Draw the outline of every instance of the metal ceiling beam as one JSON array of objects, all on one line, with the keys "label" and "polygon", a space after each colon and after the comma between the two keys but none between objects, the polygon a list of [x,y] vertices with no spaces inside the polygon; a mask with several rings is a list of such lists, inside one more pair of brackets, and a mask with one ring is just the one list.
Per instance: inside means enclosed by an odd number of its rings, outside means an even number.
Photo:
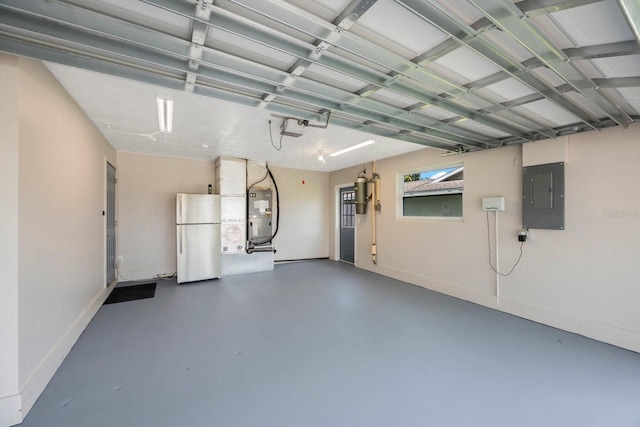
[{"label": "metal ceiling beam", "polygon": [[[46,13],[47,22],[60,24],[51,27],[46,35],[38,35],[42,22],[33,20],[33,13],[28,17],[7,9],[1,19],[3,29],[13,24],[15,31],[23,34],[22,38],[48,46],[55,45],[77,55],[83,54],[107,61],[123,63],[153,72],[177,75],[193,74],[216,85],[240,91],[275,93],[279,80],[286,78],[286,73],[246,61],[203,47],[198,71],[188,67],[184,60],[189,58],[191,43],[140,27],[122,23],[112,18],[96,19],[92,13],[75,8],[72,14],[44,7],[37,12]],[[368,99],[365,105],[354,106],[349,104],[349,98],[353,98],[353,94],[306,79],[298,79],[293,87],[278,94],[284,99],[305,104],[310,108],[339,110],[357,120],[370,122],[375,121],[399,128],[398,132],[408,130],[451,145],[463,144],[471,147],[482,148],[500,142],[469,132],[461,132],[438,124],[443,130],[436,129],[436,121],[425,117],[412,115],[407,111]],[[81,27],[80,22],[92,22],[91,29]],[[111,31],[108,38],[101,37],[107,28]],[[56,14],[64,15],[59,20],[55,19]],[[261,74],[261,78],[256,78],[254,74]]]},{"label": "metal ceiling beam", "polygon": [[[481,123],[496,123],[495,128],[510,126],[488,117],[492,108],[504,113],[505,105],[489,103],[478,111],[464,107],[445,97],[428,93],[400,74],[389,76],[329,53],[313,58],[314,46],[230,13],[223,13],[208,20],[194,16],[193,4],[167,2],[183,10],[178,14],[197,22],[200,35],[203,28],[217,27],[266,46],[273,44],[275,48],[300,60],[309,61],[362,80],[378,88],[382,87],[425,103],[441,107],[458,115],[449,127],[447,123],[346,91],[299,76],[292,77],[291,70],[280,70],[202,46],[202,56],[198,57],[194,93],[205,93],[212,97],[255,107],[261,103],[260,94],[275,95],[282,100],[266,109],[297,117],[318,120],[318,109],[327,108],[332,110],[332,123],[349,123],[350,128],[362,128],[373,133],[443,149],[450,149],[461,143],[474,149],[521,143],[525,139],[518,135],[505,138],[490,138],[453,125],[466,117]],[[86,10],[78,5],[71,8],[62,1],[40,1],[0,0],[0,50],[67,64],[85,64],[84,68],[105,72],[146,82],[164,82],[163,86],[184,91],[184,77],[195,70],[190,66],[193,59],[192,42],[131,23],[143,17],[124,11],[108,16]],[[541,139],[545,137],[530,132],[527,139]]]},{"label": "metal ceiling beam", "polygon": [[348,29],[379,0],[352,0],[343,10],[337,18],[333,21],[334,25],[344,29]]},{"label": "metal ceiling beam", "polygon": [[[628,41],[576,48],[572,48],[564,49],[563,52],[571,59],[590,59],[637,54],[640,53],[640,48],[635,41]],[[423,66],[435,61],[449,53],[460,47],[460,43],[454,39],[449,38],[442,42],[412,60],[414,62]],[[497,27],[485,17],[470,25],[470,26],[480,34]],[[534,57],[529,60],[522,63],[523,66],[529,68],[544,65],[536,58]],[[526,0],[516,4],[521,10],[534,7]],[[594,0],[586,3],[600,2],[604,0]],[[510,77],[503,73],[503,79]],[[540,0],[535,0],[536,5]],[[563,1],[562,6],[567,6]],[[550,0],[549,3],[557,3]],[[500,74],[496,72],[496,76]]]},{"label": "metal ceiling beam", "polygon": [[[335,26],[343,31],[348,31],[351,26],[372,6],[378,1],[376,0],[352,0],[341,13],[333,22]],[[288,71],[291,76],[281,83],[283,88],[291,84],[295,78],[302,75],[313,62],[305,59],[298,59]],[[320,56],[331,45],[324,40],[317,40],[313,43],[316,47],[316,51],[314,57]],[[263,108],[264,104],[273,101],[277,95],[268,94],[263,97],[263,104],[259,107]]]},{"label": "metal ceiling beam", "polygon": [[395,0],[413,13],[445,32],[449,34],[461,44],[466,46],[497,66],[507,75],[516,79],[560,107],[570,112],[595,130],[599,125],[599,119],[589,115],[573,104],[536,77],[528,72],[529,70],[517,61],[509,57],[503,52],[496,48],[493,44],[486,40],[482,33],[477,32],[458,19],[445,13],[430,3],[419,0]]},{"label": "metal ceiling beam", "polygon": [[[418,101],[430,103],[465,117],[529,141],[540,139],[537,130],[527,133],[504,122],[493,119],[485,114],[455,104],[448,99],[427,93],[412,86],[398,81],[398,77],[389,77],[370,68],[364,68],[359,64],[351,63],[343,57],[339,57],[328,52],[321,56],[316,56],[306,53],[308,47],[302,41],[288,37],[283,34],[262,27],[252,22],[245,21],[239,17],[225,10],[214,7],[215,16],[211,20],[208,25],[278,50],[296,57],[309,60],[332,70],[337,71],[368,83],[383,87],[392,87],[391,90],[399,94],[412,97]],[[185,10],[185,5],[167,0],[140,0],[146,3],[191,19],[190,14]],[[481,100],[482,106],[489,106],[493,104],[465,91],[469,96]],[[433,78],[440,85],[450,85],[443,77]],[[416,65],[401,57],[402,61],[409,63],[411,68],[415,69]],[[387,51],[383,51],[388,55],[395,57],[397,56]],[[260,7],[266,7],[262,2],[258,1]],[[510,114],[507,110],[499,114]],[[349,37],[349,32],[344,35]]]},{"label": "metal ceiling beam", "polygon": [[571,60],[586,60],[611,57],[640,54],[640,47],[637,42],[631,41],[618,42],[591,46],[585,46],[578,48],[573,48],[563,49],[563,53]]},{"label": "metal ceiling beam", "polygon": [[[608,79],[604,78],[593,79],[593,82],[603,89],[633,88],[640,87],[640,76],[635,77],[613,78]],[[524,105],[544,99],[540,94],[531,94],[518,98],[503,102],[500,104],[507,109]],[[567,84],[566,84],[555,87],[555,90],[559,92],[568,92],[573,91],[573,88]]]},{"label": "metal ceiling beam", "polygon": [[[417,81],[431,87],[435,93],[445,93],[443,99],[452,97],[457,98],[482,108],[494,105],[492,102],[467,90],[444,76],[432,71],[368,41],[349,33],[341,32],[341,37],[332,36],[336,26],[306,12],[284,5],[281,1],[247,0],[242,2],[243,6],[289,27],[323,40],[330,39],[333,45],[348,52],[380,66],[390,69],[391,82],[381,86],[394,91],[398,80],[404,77]],[[499,121],[483,116],[483,124],[498,128],[505,132],[516,135],[528,140],[533,140],[537,139],[536,133],[544,133],[546,129],[541,129],[535,122],[514,114],[506,110],[495,113],[508,121]],[[524,133],[518,127],[508,125],[509,121],[531,130],[530,134]],[[360,93],[364,98],[370,93]]]},{"label": "metal ceiling beam", "polygon": [[[601,58],[640,54],[640,46],[634,41],[626,41],[599,45],[585,46],[578,48],[571,48],[563,49],[563,53],[571,60],[587,60]],[[489,86],[512,77],[504,72],[500,71],[491,75],[465,85],[466,88],[471,90]],[[532,69],[545,65],[534,57],[521,63],[526,69]],[[575,90],[573,88],[566,88],[563,92]]]},{"label": "metal ceiling beam", "polygon": [[[132,68],[127,65],[107,61],[103,59],[83,57],[73,53],[62,51],[56,51],[40,46],[34,45],[18,40],[4,40],[3,44],[6,50],[22,56],[37,57],[45,61],[53,62],[74,67],[102,73],[175,90],[184,90],[184,82],[181,76],[165,74],[151,74],[146,70]],[[331,123],[345,128],[364,131],[376,135],[418,144],[447,151],[456,148],[449,144],[444,144],[436,140],[432,140],[427,136],[400,132],[384,125],[379,125],[375,123],[365,123],[344,117],[338,112],[331,115]],[[235,93],[198,83],[194,88],[194,94],[256,108],[260,100],[240,93]],[[281,115],[316,121],[326,120],[324,116],[314,111],[306,111],[283,104],[277,103],[272,103],[265,110]]]},{"label": "metal ceiling beam", "polygon": [[634,34],[637,43],[640,44],[640,3],[636,0],[618,0],[618,4],[622,10],[626,20]]},{"label": "metal ceiling beam", "polygon": [[490,0],[469,0],[478,8],[494,23],[537,57],[542,62],[572,86],[587,99],[602,110],[617,123],[626,128],[631,122],[630,117],[619,108],[611,103],[608,99],[598,92],[598,87],[580,71],[558,47],[527,20],[520,10],[510,2]]},{"label": "metal ceiling beam", "polygon": [[[331,35],[335,28],[332,24],[299,10],[289,7],[285,7],[281,2],[260,0],[248,0],[241,3],[246,7],[263,15],[289,26],[294,29],[324,40],[329,36],[332,40],[332,44],[364,59],[392,70],[391,83],[404,76],[409,77],[434,88],[437,92],[459,97],[481,108],[492,105],[489,101],[467,91],[459,85],[440,75],[424,68],[392,52],[385,50],[374,44],[348,33],[341,33],[341,37],[336,38]],[[494,121],[490,126],[501,126],[503,131],[520,136],[529,140],[535,140],[535,137],[529,137],[518,128],[511,126],[507,129],[507,124]],[[523,124],[519,117],[516,117],[507,111],[501,111],[500,115],[523,126],[532,128],[536,131],[534,122]],[[383,87],[393,90],[394,84],[384,84]]]},{"label": "metal ceiling beam", "polygon": [[[524,13],[529,16],[538,16],[585,5],[600,2],[605,0],[525,0],[515,4]],[[424,65],[434,61],[456,49],[459,45],[454,39],[447,39],[428,51],[413,59],[414,62]],[[469,26],[479,33],[483,33],[497,27],[487,17],[483,17]],[[630,53],[619,53],[622,54],[632,54]]]},{"label": "metal ceiling beam", "polygon": [[525,0],[516,4],[520,11],[528,16],[535,16],[544,15],[556,12],[599,2],[604,0]]},{"label": "metal ceiling beam", "polygon": [[628,77],[601,79],[595,79],[593,80],[595,84],[602,88],[635,88],[640,87],[640,76],[633,77]]}]

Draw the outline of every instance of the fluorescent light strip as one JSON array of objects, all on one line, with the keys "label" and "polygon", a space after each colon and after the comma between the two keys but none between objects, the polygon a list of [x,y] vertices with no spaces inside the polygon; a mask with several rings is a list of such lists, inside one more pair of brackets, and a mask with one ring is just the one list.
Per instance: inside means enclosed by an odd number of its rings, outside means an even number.
[{"label": "fluorescent light strip", "polygon": [[335,157],[346,153],[355,150],[359,149],[372,144],[376,142],[375,141],[371,139],[355,145],[354,145],[330,154],[329,156],[331,157]]},{"label": "fluorescent light strip", "polygon": [[173,100],[159,97],[157,99],[158,111],[158,115],[160,131],[167,133],[172,133],[173,109]]}]

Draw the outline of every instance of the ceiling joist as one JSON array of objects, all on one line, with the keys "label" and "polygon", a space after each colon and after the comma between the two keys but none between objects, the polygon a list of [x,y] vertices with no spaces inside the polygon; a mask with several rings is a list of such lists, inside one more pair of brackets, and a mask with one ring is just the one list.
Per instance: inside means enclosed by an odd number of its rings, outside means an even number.
[{"label": "ceiling joist", "polygon": [[[586,7],[597,7],[598,0],[525,0],[514,4],[509,0],[460,0],[476,13],[472,24],[453,5],[423,0],[396,0],[392,3],[375,0],[353,0],[329,18],[312,12],[317,6],[305,8],[305,0],[289,3],[283,0],[199,0],[194,3],[169,0],[140,0],[135,7],[109,0],[32,0],[0,0],[0,50],[129,78],[296,117],[316,120],[320,111],[331,110],[333,124],[450,151],[462,147],[474,151],[617,125],[626,126],[638,119],[633,100],[623,99],[622,89],[640,87],[640,71],[634,75],[599,75],[595,61],[628,60],[640,56],[639,9],[637,1],[621,0],[617,2],[636,38],[560,48],[545,30],[531,21],[534,17]],[[441,38],[411,56],[368,37],[361,24],[364,17],[381,7],[412,13],[413,18],[441,33]],[[462,49],[471,50],[476,65],[480,60],[491,72],[466,80],[447,69],[445,60]],[[496,35],[509,40],[531,56],[520,58],[496,44]],[[529,106],[539,102],[566,118],[556,124],[554,117],[541,115]],[[516,93],[495,89],[500,86],[517,88]],[[402,26],[402,22],[389,21],[389,27]]]}]

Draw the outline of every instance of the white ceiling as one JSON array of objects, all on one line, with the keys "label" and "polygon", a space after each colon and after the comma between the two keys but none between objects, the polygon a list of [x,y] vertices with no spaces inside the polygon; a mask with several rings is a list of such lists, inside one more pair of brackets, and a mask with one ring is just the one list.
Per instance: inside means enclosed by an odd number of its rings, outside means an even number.
[{"label": "white ceiling", "polygon": [[[280,136],[280,124],[284,120],[267,111],[188,93],[52,63],[46,63],[50,70],[117,151],[197,159],[214,159],[220,156],[246,158],[262,162],[267,161],[272,166],[321,171],[332,171],[359,164],[425,148],[424,146],[331,125],[331,121],[326,129],[307,127],[302,137]],[[172,134],[158,132],[158,119],[156,99],[158,95],[169,96],[174,100],[174,121]],[[329,157],[329,154],[372,138],[377,143],[336,157]],[[324,153],[325,163],[318,160],[320,150]],[[271,143],[269,120],[274,146],[282,148],[278,151]]]},{"label": "white ceiling", "polygon": [[[464,152],[516,144],[619,125],[626,127],[640,120],[640,3],[634,0],[326,0],[0,0],[0,51],[41,59],[117,150],[177,157],[211,159],[223,155],[267,161],[276,166],[330,171],[427,147],[446,152]],[[169,95],[175,102],[174,131],[170,134],[158,133],[156,96]],[[303,136],[280,138],[281,115],[309,121]],[[324,155],[372,138],[378,143],[324,162],[317,160],[321,149]],[[331,115],[327,129],[312,126],[323,124],[329,111]]]}]

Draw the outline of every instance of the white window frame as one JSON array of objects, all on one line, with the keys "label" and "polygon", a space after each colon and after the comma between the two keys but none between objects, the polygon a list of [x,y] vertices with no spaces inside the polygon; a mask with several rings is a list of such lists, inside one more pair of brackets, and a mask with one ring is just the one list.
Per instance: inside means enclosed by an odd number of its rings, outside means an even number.
[{"label": "white window frame", "polygon": [[[464,168],[464,162],[457,162],[455,163],[434,165],[402,171],[397,174],[397,195],[396,199],[397,213],[397,219],[404,220],[408,220],[427,221],[431,220],[442,221],[459,221],[463,220],[464,210],[464,186],[462,190],[441,190],[430,192],[425,195],[434,196],[449,194],[461,194],[462,202],[462,216],[443,216],[434,215],[430,216],[404,215],[404,201],[405,197],[404,188],[404,177],[407,175],[460,167]],[[417,197],[417,194],[412,197]]]}]

